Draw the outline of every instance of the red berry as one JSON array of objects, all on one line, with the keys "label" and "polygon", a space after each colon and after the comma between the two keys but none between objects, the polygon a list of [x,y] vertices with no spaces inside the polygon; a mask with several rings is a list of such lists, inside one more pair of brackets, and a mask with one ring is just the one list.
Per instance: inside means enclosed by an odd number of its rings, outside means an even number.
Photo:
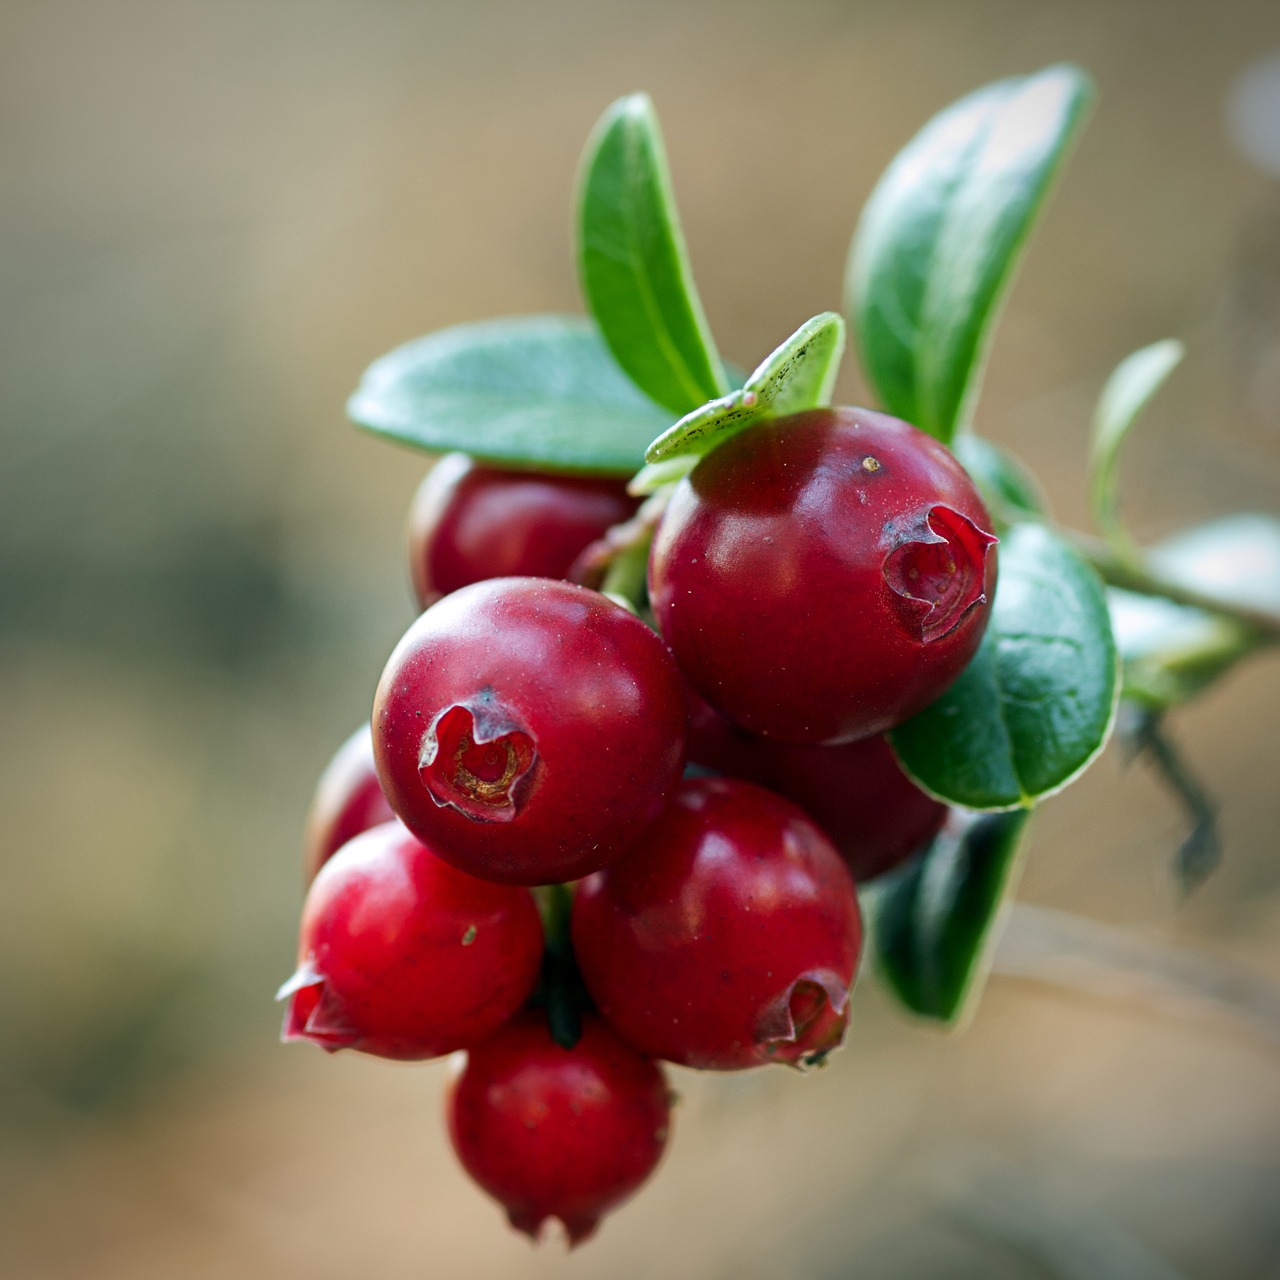
[{"label": "red berry", "polygon": [[712,450],[677,488],[655,538],[650,564],[650,591],[658,624],[690,684],[718,710],[747,730],[789,741],[832,744],[883,732],[935,700],[967,665],[982,638],[994,593],[996,569],[990,518],[966,473],[945,447],[905,422],[862,409],[821,409],[752,427]]},{"label": "red berry", "polygon": [[633,1194],[652,1172],[666,1144],[670,1120],[669,1094],[660,1070],[619,1038],[595,1016],[583,1017],[581,1038],[570,1051],[555,1044],[540,1011],[529,1011],[468,1053],[467,1064],[454,1083],[446,1105],[453,1148],[470,1176],[505,1207],[512,1226],[536,1239],[545,1220],[555,1218],[563,1224],[571,1244],[581,1243],[595,1231],[601,1217]]},{"label": "red berry", "polygon": [[386,795],[405,824],[454,865],[484,878],[524,885],[573,880],[611,862],[659,814],[681,775],[686,735],[686,708],[679,673],[658,637],[632,614],[598,593],[564,582],[514,577],[474,585],[451,594],[421,615],[394,650],[377,689],[373,718],[375,756]]},{"label": "red berry", "polygon": [[700,778],[685,782],[664,814],[627,856],[577,887],[571,932],[582,978],[602,1014],[632,1043],[646,1054],[694,1067],[729,1070],[772,1062],[797,1063],[820,1057],[840,1044],[848,1021],[848,996],[859,957],[861,930],[857,898],[847,868],[823,833],[794,805],[756,786],[731,779]]},{"label": "red berry", "polygon": [[370,728],[365,724],[343,743],[321,775],[307,820],[304,842],[304,869],[308,883],[335,852],[358,834],[392,819],[394,815],[382,791],[374,763]]},{"label": "red berry", "polygon": [[695,694],[690,693],[690,762],[763,786],[800,806],[824,830],[845,861],[859,885],[887,871],[925,847],[937,833],[948,815],[948,808],[919,789],[902,770],[883,734],[834,747],[797,744],[764,738],[731,725]]},{"label": "red berry", "polygon": [[412,503],[409,520],[409,559],[414,590],[423,609],[442,596],[474,582],[506,576],[565,578],[578,555],[612,526],[631,518],[638,502],[627,495],[625,481],[610,478],[561,476],[500,470],[479,465],[463,452],[442,457],[425,477]]},{"label": "red berry", "polygon": [[310,1040],[329,1050],[352,1048],[383,1057],[403,1059],[429,1058],[467,1047],[495,1031],[521,1007],[537,982],[542,954],[542,928],[536,905],[528,890],[485,882],[453,869],[394,821],[358,835],[323,866],[310,888],[303,913],[297,970],[278,997],[289,999],[282,1038]]}]

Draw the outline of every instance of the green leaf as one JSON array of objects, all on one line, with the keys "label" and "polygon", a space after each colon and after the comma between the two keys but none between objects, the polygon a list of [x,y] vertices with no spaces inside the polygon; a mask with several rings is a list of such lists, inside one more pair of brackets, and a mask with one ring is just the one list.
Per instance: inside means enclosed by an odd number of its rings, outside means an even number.
[{"label": "green leaf", "polygon": [[1239,513],[1196,527],[1168,539],[1147,553],[1150,564],[1164,579],[1222,602],[1225,606],[1260,611],[1280,617],[1280,521],[1258,513]]},{"label": "green leaf", "polygon": [[1036,480],[1023,464],[1010,454],[988,441],[971,433],[966,433],[953,440],[953,451],[977,486],[1000,532],[1021,520],[1043,518],[1047,512],[1047,502]]},{"label": "green leaf", "polygon": [[1196,695],[1257,646],[1252,631],[1234,619],[1158,597],[1139,594],[1116,588],[1107,588],[1107,601],[1113,630],[1123,667],[1123,697],[1155,711],[1181,704]]},{"label": "green leaf", "polygon": [[1184,356],[1184,346],[1171,338],[1136,351],[1120,363],[1109,378],[1100,396],[1094,415],[1090,463],[1091,470],[1090,499],[1094,521],[1111,546],[1122,555],[1132,555],[1137,549],[1119,517],[1117,507],[1117,466],[1120,449],[1131,427],[1146,405]]},{"label": "green leaf", "polygon": [[1092,94],[1090,83],[1082,71],[1065,65],[992,84],[959,101],[929,122],[891,164],[866,205],[853,241],[846,278],[848,311],[859,342],[864,369],[886,408],[946,442],[967,422],[977,390],[989,332],[1020,252]]},{"label": "green leaf", "polygon": [[956,811],[927,851],[867,894],[875,958],[886,984],[909,1010],[921,1016],[954,1024],[973,1004],[987,972],[994,925],[1001,905],[1012,884],[1029,813],[1023,810],[990,815],[963,815]]},{"label": "green leaf", "polygon": [[1041,525],[1014,525],[999,545],[999,583],[988,630],[973,661],[939,700],[891,733],[892,744],[907,772],[926,790],[945,801],[978,810],[999,810],[1030,805],[1070,783],[1099,753],[1113,725],[1119,684],[1117,654],[1109,623],[1103,586],[1095,573],[1069,545]]},{"label": "green leaf", "polygon": [[594,326],[580,317],[528,316],[461,325],[428,335],[388,353],[369,367],[348,404],[348,414],[359,425],[402,444],[434,452],[461,450],[482,459],[530,469],[629,475],[642,465],[646,443],[671,419],[669,414],[638,391],[617,365]]},{"label": "green leaf", "polygon": [[756,368],[741,388],[709,402],[683,417],[650,445],[646,456],[650,465],[687,455],[699,458],[724,440],[759,422],[829,404],[845,343],[845,325],[841,316],[827,311],[806,322]]},{"label": "green leaf", "polygon": [[618,363],[647,394],[678,416],[727,391],[729,386],[694,285],[677,213],[662,139],[653,105],[646,94],[620,98],[605,112],[587,144],[580,179],[579,206],[579,272],[585,299]]}]

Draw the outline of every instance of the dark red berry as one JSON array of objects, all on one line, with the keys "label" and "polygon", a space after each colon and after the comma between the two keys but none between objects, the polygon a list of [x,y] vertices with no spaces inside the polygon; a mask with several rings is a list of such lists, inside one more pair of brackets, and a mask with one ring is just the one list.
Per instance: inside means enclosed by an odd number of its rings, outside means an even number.
[{"label": "dark red berry", "polygon": [[321,775],[307,820],[304,842],[304,868],[308,884],[330,856],[358,834],[395,817],[382,791],[374,763],[371,733],[368,725],[363,725],[344,742]]},{"label": "dark red berry", "polygon": [[612,861],[659,814],[679,779],[684,757],[687,712],[679,673],[659,638],[625,608],[586,588],[545,579],[511,578],[476,584],[449,595],[421,615],[394,650],[377,689],[373,718],[374,750],[384,791],[402,820],[450,862],[475,876],[531,885],[576,879]]},{"label": "dark red berry", "polygon": [[439,460],[424,479],[412,503],[409,520],[409,560],[414,591],[423,609],[448,593],[475,582],[497,577],[518,576],[565,578],[578,555],[610,527],[631,518],[638,501],[627,495],[625,481],[610,478],[561,476],[501,470],[479,465],[464,453],[450,453]]},{"label": "dark red berry", "polygon": [[532,895],[525,889],[486,882],[464,874],[439,858],[394,820],[357,836],[323,866],[312,884],[303,912],[297,972],[281,989],[280,998],[288,1000],[283,1039],[307,1039],[329,1050],[352,1048],[387,1058],[416,1059],[438,1056],[470,1045],[494,1032],[520,1008],[537,982],[542,954],[542,927]]},{"label": "dark red berry", "polygon": [[799,805],[821,827],[839,851],[859,885],[887,871],[925,847],[940,830],[949,809],[919,789],[902,770],[883,734],[834,747],[796,744],[760,737],[731,725],[696,695],[691,693],[689,756],[691,763],[760,785]]},{"label": "dark red berry", "polygon": [[592,1015],[583,1016],[581,1037],[571,1051],[554,1043],[541,1012],[529,1011],[471,1050],[446,1102],[453,1149],[471,1177],[506,1208],[511,1225],[537,1239],[544,1223],[553,1217],[561,1222],[572,1245],[582,1242],[595,1231],[601,1218],[633,1194],[652,1172],[666,1144],[670,1120],[669,1094],[661,1072]]},{"label": "dark red berry", "polygon": [[996,567],[990,518],[966,473],[944,446],[905,422],[871,411],[845,408],[816,410],[752,427],[713,449],[677,488],[655,538],[650,564],[650,590],[657,622],[689,682],[710,704],[747,730],[789,741],[834,744],[886,731],[936,699],[966,666],[982,638],[994,593]]},{"label": "dark red berry", "polygon": [[624,1037],[646,1054],[694,1067],[729,1070],[774,1062],[799,1063],[820,1057],[840,1044],[848,1021],[848,997],[858,961],[862,933],[857,900],[848,870],[823,833],[796,806],[754,785],[731,779],[698,778],[685,782],[667,810],[626,857],[577,886],[571,932],[582,978],[599,1009]]}]

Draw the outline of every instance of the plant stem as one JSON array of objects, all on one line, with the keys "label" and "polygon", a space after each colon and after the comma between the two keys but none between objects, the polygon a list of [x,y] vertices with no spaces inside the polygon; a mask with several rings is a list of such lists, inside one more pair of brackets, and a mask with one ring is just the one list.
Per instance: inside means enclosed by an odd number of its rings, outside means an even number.
[{"label": "plant stem", "polygon": [[1140,555],[1124,556],[1103,540],[1079,531],[1060,527],[1059,531],[1093,566],[1109,585],[1148,595],[1157,596],[1236,620],[1253,632],[1259,645],[1280,643],[1280,617],[1268,611],[1251,608],[1169,580],[1153,569],[1149,561]]}]

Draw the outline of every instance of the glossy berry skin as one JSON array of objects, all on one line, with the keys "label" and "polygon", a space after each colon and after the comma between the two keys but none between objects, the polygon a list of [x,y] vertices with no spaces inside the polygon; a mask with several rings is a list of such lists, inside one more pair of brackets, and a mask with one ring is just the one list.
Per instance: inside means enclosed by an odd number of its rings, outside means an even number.
[{"label": "glossy berry skin", "polygon": [[883,734],[834,747],[787,743],[750,734],[730,724],[691,692],[689,762],[766,788],[798,805],[823,829],[847,864],[858,886],[886,872],[924,848],[940,830],[949,809],[919,789],[902,770]]},{"label": "glossy berry skin", "polygon": [[650,593],[659,627],[689,682],[711,705],[746,730],[787,741],[832,745],[886,731],[935,700],[962,671],[982,639],[994,593],[996,569],[991,521],[967,473],[943,446],[907,423],[866,409],[817,409],[752,427],[713,449],[677,488],[654,541],[649,568]]},{"label": "glossy berry skin", "polygon": [[304,865],[306,881],[310,882],[323,864],[355,835],[392,819],[394,815],[382,791],[374,763],[371,733],[368,725],[363,725],[343,743],[321,775],[308,815],[304,840]]},{"label": "glossy berry skin", "polygon": [[861,925],[853,881],[838,854],[816,825],[792,804],[754,785],[724,777],[686,780],[666,812],[627,856],[577,887],[572,916],[572,938],[582,977],[601,1014],[642,1053],[692,1067],[729,1071],[773,1062],[797,1064],[819,1058],[840,1044],[848,1021],[848,997],[860,955]]},{"label": "glossy berry skin", "polygon": [[375,757],[386,796],[405,824],[454,865],[482,878],[520,884],[562,882],[583,876],[615,859],[659,813],[678,782],[685,755],[686,709],[679,673],[659,638],[626,609],[583,587],[544,579],[510,578],[471,585],[446,597],[421,615],[394,650],[376,692],[373,723]]},{"label": "glossy berry skin", "polygon": [[581,1038],[571,1051],[553,1042],[542,1012],[528,1011],[471,1052],[447,1099],[448,1132],[460,1161],[475,1181],[506,1208],[511,1225],[537,1239],[546,1220],[559,1219],[574,1246],[593,1234],[602,1216],[633,1194],[651,1173],[665,1148],[670,1122],[669,1094],[660,1069],[629,1046],[596,1016],[583,1016]]},{"label": "glossy berry skin", "polygon": [[464,453],[451,453],[441,458],[424,479],[414,499],[409,516],[409,561],[414,592],[423,609],[444,595],[472,583],[496,577],[519,576],[566,578],[578,554],[613,526],[632,517],[638,502],[626,494],[626,481],[610,478],[561,476],[502,470],[480,465]]},{"label": "glossy berry skin", "polygon": [[281,989],[279,998],[288,1000],[283,1040],[306,1039],[331,1051],[347,1047],[395,1060],[431,1058],[470,1046],[496,1030],[521,1008],[538,979],[544,941],[538,910],[528,890],[493,884],[463,874],[440,859],[394,820],[357,836],[324,865],[312,884],[304,907],[296,973]]}]

